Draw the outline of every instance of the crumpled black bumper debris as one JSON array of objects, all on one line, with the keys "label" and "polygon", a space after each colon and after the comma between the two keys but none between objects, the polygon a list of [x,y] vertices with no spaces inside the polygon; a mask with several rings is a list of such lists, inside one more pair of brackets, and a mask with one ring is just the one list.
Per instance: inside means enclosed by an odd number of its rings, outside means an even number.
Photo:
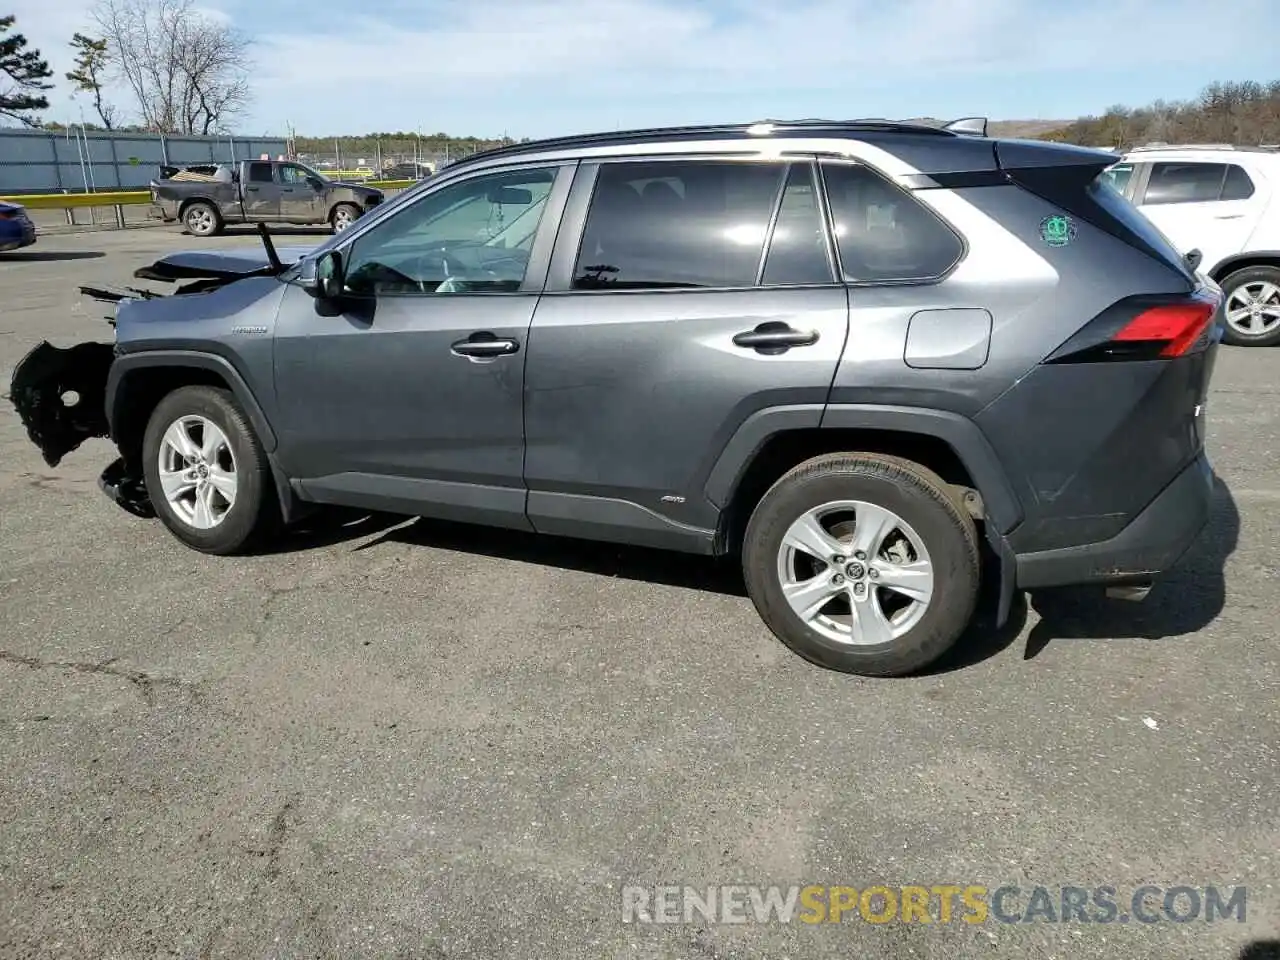
[{"label": "crumpled black bumper debris", "polygon": [[98,486],[112,501],[131,514],[146,519],[154,518],[156,514],[142,478],[129,470],[123,458],[119,458],[113,462],[104,470],[99,479]]},{"label": "crumpled black bumper debris", "polygon": [[109,436],[109,426],[104,408],[107,377],[115,356],[113,344],[98,342],[85,342],[66,348],[56,347],[46,341],[33,348],[14,369],[10,389],[10,399],[32,442],[39,448],[46,463],[52,467],[89,438]]}]

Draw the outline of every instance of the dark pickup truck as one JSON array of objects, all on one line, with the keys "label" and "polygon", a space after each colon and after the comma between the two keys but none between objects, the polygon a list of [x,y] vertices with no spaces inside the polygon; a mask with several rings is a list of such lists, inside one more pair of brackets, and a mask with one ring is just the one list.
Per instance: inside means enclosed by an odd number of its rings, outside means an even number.
[{"label": "dark pickup truck", "polygon": [[151,181],[150,192],[158,216],[167,222],[182,221],[189,232],[197,237],[217,234],[226,224],[283,223],[303,225],[328,224],[337,234],[386,198],[381,190],[372,187],[329,180],[305,165],[291,161],[245,160],[235,164],[213,164],[184,167],[161,166],[159,179]]}]

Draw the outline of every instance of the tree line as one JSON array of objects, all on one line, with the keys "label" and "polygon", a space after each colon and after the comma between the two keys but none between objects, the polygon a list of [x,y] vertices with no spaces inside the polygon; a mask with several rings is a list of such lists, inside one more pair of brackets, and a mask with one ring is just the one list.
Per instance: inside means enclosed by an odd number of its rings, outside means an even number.
[{"label": "tree line", "polygon": [[1153,142],[1176,143],[1220,143],[1255,146],[1280,144],[1280,79],[1265,83],[1252,81],[1211,83],[1196,98],[1183,101],[1157,101],[1145,107],[1131,108],[1121,105],[1112,106],[1100,116],[1084,117],[1040,137],[1046,139],[1088,146],[1127,148]]},{"label": "tree line", "polygon": [[[77,32],[67,41],[75,56],[74,66],[63,78],[77,95],[85,96],[99,122],[85,125],[108,130],[139,130],[172,134],[210,134],[230,132],[232,124],[244,118],[251,103],[252,40],[231,25],[201,10],[196,0],[94,0],[85,32]],[[1041,139],[1123,149],[1149,142],[1189,143],[1280,144],[1280,79],[1270,81],[1214,82],[1197,97],[1186,101],[1158,101],[1143,107],[1112,106],[1099,116],[1085,116],[1034,136]],[[55,127],[42,122],[39,115],[50,107],[47,94],[54,86],[48,61],[16,29],[15,16],[0,16],[0,115],[32,127]],[[346,154],[470,152],[515,142],[506,137],[459,137],[440,132],[428,135],[402,131],[354,136],[293,138],[299,152],[327,152],[335,143]],[[112,103],[107,90],[125,90],[127,103]]]}]

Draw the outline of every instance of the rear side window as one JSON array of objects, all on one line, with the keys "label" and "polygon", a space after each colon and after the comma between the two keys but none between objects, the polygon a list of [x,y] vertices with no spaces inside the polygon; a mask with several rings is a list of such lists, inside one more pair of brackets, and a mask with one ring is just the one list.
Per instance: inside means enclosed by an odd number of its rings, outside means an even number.
[{"label": "rear side window", "polygon": [[589,210],[574,275],[575,290],[751,287],[755,285],[773,209],[788,165],[779,162],[707,161],[607,162],[601,166]]},{"label": "rear side window", "polygon": [[1221,197],[1223,201],[1248,199],[1254,192],[1254,186],[1251,179],[1243,168],[1233,164],[1228,167]]},{"label": "rear side window", "polygon": [[963,242],[952,229],[921,203],[868,168],[854,164],[824,162],[822,167],[844,278],[850,282],[921,281],[936,279],[948,272],[963,255]]},{"label": "rear side window", "polygon": [[267,183],[273,182],[273,169],[271,164],[267,163],[250,163],[249,168],[249,178],[250,182]]},{"label": "rear side window", "polygon": [[1190,162],[1162,162],[1153,164],[1143,200],[1144,205],[1204,202],[1219,201],[1228,170],[1226,164]]}]

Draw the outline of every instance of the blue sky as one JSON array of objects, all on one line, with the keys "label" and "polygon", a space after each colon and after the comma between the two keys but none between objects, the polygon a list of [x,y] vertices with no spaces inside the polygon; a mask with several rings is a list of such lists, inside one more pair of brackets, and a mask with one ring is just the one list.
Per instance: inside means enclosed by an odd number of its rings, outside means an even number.
[{"label": "blue sky", "polygon": [[[760,118],[985,115],[995,119],[1054,119],[1101,111],[1111,104],[1192,97],[1210,80],[1280,79],[1274,38],[1280,35],[1280,0],[1043,0],[357,0],[201,0],[204,7],[254,37],[257,64],[253,109],[237,126],[242,134],[279,133],[290,123],[302,134],[317,135],[404,129],[470,135],[542,136],[619,127]],[[0,0],[61,76],[70,63],[65,44],[75,29],[86,29],[88,0]],[[65,84],[52,93],[50,119],[78,119],[79,107]]]}]

